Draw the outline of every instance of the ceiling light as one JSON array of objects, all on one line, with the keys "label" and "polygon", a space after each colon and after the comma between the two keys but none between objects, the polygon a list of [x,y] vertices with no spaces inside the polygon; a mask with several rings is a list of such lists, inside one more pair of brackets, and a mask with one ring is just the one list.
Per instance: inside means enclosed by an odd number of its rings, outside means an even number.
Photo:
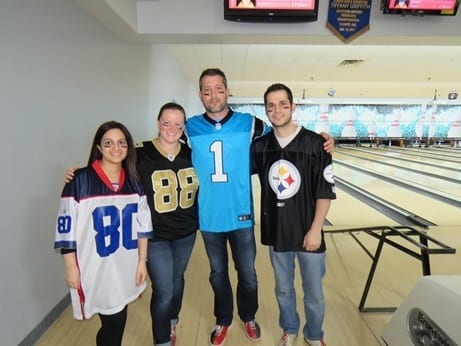
[{"label": "ceiling light", "polygon": [[455,89],[451,90],[448,94],[448,99],[451,100],[456,100],[458,95],[457,90],[453,90]]}]

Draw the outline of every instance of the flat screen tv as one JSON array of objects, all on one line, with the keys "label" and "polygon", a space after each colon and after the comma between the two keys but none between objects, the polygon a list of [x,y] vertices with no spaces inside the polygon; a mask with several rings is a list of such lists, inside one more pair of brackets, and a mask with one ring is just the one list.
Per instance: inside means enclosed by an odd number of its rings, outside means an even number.
[{"label": "flat screen tv", "polygon": [[277,22],[281,23],[312,22],[317,20],[319,3],[319,0],[224,0],[224,19],[229,21],[250,22]]},{"label": "flat screen tv", "polygon": [[383,14],[420,15],[429,15],[452,16],[456,15],[459,6],[460,0],[382,0]]}]

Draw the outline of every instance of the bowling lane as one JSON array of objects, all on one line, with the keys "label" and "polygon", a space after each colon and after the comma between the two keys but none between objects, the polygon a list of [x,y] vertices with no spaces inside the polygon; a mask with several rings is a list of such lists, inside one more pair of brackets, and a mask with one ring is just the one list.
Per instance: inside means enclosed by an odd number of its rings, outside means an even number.
[{"label": "bowling lane", "polygon": [[400,152],[406,154],[414,154],[420,156],[432,157],[440,159],[452,160],[457,162],[461,162],[461,150],[438,150],[430,147],[426,148],[410,147],[391,147],[390,149],[391,151]]},{"label": "bowling lane", "polygon": [[363,147],[340,147],[335,152],[339,152],[348,153],[356,155],[358,153],[367,153],[371,158],[375,157],[380,159],[385,158],[395,159],[397,164],[404,162],[412,162],[426,164],[432,167],[437,166],[446,167],[455,170],[461,171],[461,151],[459,158],[455,155],[447,159],[435,152],[423,155],[418,152],[406,151],[402,149],[373,148]]},{"label": "bowling lane", "polygon": [[[398,180],[402,182],[429,192],[435,193],[446,198],[461,202],[461,186],[459,183],[455,183],[451,181],[445,181],[441,179],[435,178],[418,173],[414,173],[383,164],[381,164],[370,162],[364,162],[361,159],[358,164],[352,163],[353,159],[352,157],[348,157],[348,163],[353,164],[362,168],[368,169],[372,172],[378,174]],[[343,177],[336,172],[336,168],[341,164],[341,160],[335,158],[335,174],[349,181],[349,178]],[[361,180],[352,178],[352,183],[363,187]],[[376,184],[380,184],[383,182],[378,178],[374,178],[377,179]]]},{"label": "bowling lane", "polygon": [[371,207],[347,193],[339,189],[336,190],[337,199],[332,202],[328,213],[327,218],[335,229],[340,228],[370,227],[375,226],[394,226],[398,225],[395,221],[389,218],[375,209]]},{"label": "bowling lane", "polygon": [[437,152],[452,155],[460,155],[461,157],[461,147],[455,147],[451,146],[441,145],[441,146],[421,147],[419,147],[415,146],[406,148],[404,149],[415,150],[413,149],[420,150],[426,150],[429,152]]},{"label": "bowling lane", "polygon": [[[366,190],[375,195],[401,207],[440,226],[459,226],[459,221],[461,218],[461,209],[445,203],[435,200],[431,198],[403,188],[369,175],[335,163],[334,168],[335,175],[356,185]],[[351,206],[343,211],[353,214],[348,216],[357,220],[361,220],[361,209],[355,211],[351,201]],[[354,158],[350,158],[350,162],[354,162]],[[360,165],[356,161],[355,164]],[[355,221],[354,225],[358,224]]]},{"label": "bowling lane", "polygon": [[425,149],[418,149],[398,148],[395,147],[391,148],[373,148],[370,150],[392,157],[401,157],[406,159],[410,159],[428,163],[441,165],[452,168],[459,169],[461,162],[461,155],[451,154],[448,155],[433,151],[429,151]]},{"label": "bowling lane", "polygon": [[[438,163],[439,167],[431,166],[428,165],[429,161],[423,162],[399,160],[400,155],[396,156],[397,155],[389,156],[381,155],[372,150],[362,149],[355,149],[339,148],[334,155],[335,159],[348,160],[351,155],[357,158],[361,158],[367,161],[360,163],[369,167],[373,161],[379,160],[382,164],[390,164],[408,168],[418,171],[422,173],[428,172],[432,174],[436,174],[445,177],[461,180],[461,168],[457,171],[440,167],[440,162]],[[458,169],[461,165],[461,164],[458,164]]]},{"label": "bowling lane", "polygon": [[461,159],[461,148],[457,148],[444,146],[431,146],[427,147],[422,145],[421,147],[413,145],[413,146],[404,147],[394,146],[390,148],[391,150],[402,151],[414,152],[432,154],[439,154],[447,156],[451,156],[456,158]]}]

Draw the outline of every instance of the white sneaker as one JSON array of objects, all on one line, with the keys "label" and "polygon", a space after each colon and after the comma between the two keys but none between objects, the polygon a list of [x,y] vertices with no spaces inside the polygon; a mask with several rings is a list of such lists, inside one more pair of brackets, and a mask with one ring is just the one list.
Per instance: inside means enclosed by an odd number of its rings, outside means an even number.
[{"label": "white sneaker", "polygon": [[308,345],[313,346],[326,346],[326,344],[323,339],[321,340],[312,340],[305,338],[304,337],[304,340]]},{"label": "white sneaker", "polygon": [[293,346],[295,341],[297,337],[297,334],[294,334],[284,333],[280,341],[279,346]]}]

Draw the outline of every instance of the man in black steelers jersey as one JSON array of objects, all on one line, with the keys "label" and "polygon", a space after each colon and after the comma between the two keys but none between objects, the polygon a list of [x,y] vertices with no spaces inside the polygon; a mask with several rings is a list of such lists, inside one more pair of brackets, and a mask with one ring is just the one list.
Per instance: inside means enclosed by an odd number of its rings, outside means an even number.
[{"label": "man in black steelers jersey", "polygon": [[276,296],[279,308],[279,324],[283,331],[280,345],[293,345],[300,326],[300,320],[296,308],[296,295],[294,285],[295,257],[298,261],[304,290],[304,307],[307,322],[302,331],[304,339],[311,346],[325,346],[323,327],[325,308],[322,281],[326,271],[325,256],[326,249],[322,227],[332,200],[336,198],[331,155],[323,150],[323,137],[294,123],[292,116],[296,108],[291,90],[283,84],[273,84],[264,93],[265,110],[273,129],[270,133],[255,140],[252,145],[253,170],[259,175],[261,186],[261,242],[269,247],[270,258],[274,270],[276,282]]}]

